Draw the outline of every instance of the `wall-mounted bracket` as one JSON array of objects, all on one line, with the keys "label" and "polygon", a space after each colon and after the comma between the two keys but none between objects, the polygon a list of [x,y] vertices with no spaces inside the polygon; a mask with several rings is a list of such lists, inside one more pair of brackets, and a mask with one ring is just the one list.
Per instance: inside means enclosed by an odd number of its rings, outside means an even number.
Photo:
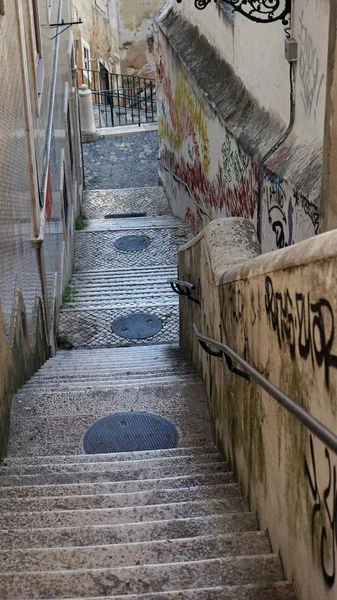
[{"label": "wall-mounted bracket", "polygon": [[[239,12],[250,20],[259,23],[269,23],[281,20],[283,25],[287,25],[290,19],[291,7],[291,0],[224,0],[231,6],[233,10]],[[196,9],[201,10],[205,9],[212,1],[212,0],[195,0],[194,4]],[[182,2],[182,0],[177,0],[178,4]],[[213,0],[215,4],[217,0]]]},{"label": "wall-mounted bracket", "polygon": [[196,287],[195,285],[185,281],[179,280],[168,280],[168,282],[171,286],[172,290],[177,294],[180,295],[185,296],[190,300],[200,306],[200,302],[199,299],[192,297],[191,294],[195,289],[196,291]]},{"label": "wall-mounted bracket", "polygon": [[[215,357],[220,358],[224,357],[226,361],[228,369],[235,374],[249,381],[251,380],[249,374],[235,367],[234,367],[232,359],[226,351],[226,346],[216,341],[201,335],[198,330],[195,324],[193,324],[193,329],[194,333],[198,340],[200,345],[205,352],[210,355]],[[214,346],[217,350],[212,350],[209,345]]]},{"label": "wall-mounted bracket", "polygon": [[53,23],[48,26],[51,28],[64,27],[64,29],[63,29],[50,39],[52,40],[59,36],[73,25],[76,25],[83,24],[83,22],[81,19],[78,21],[68,22],[64,22],[62,19],[62,22],[58,23]]}]

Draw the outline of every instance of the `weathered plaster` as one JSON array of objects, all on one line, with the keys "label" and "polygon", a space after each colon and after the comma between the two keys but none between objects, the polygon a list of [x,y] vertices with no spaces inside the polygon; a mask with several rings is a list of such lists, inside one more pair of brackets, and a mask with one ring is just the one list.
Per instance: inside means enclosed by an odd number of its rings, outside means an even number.
[{"label": "weathered plaster", "polygon": [[18,294],[15,322],[13,327],[14,331],[13,341],[10,346],[2,320],[0,320],[0,459],[6,455],[6,450],[8,433],[11,402],[12,394],[23,385],[28,378],[44,363],[48,356],[49,349],[44,324],[44,320],[41,302],[37,300],[36,307],[36,316],[34,328],[34,339],[31,345],[28,334],[27,325],[26,311],[22,295]]},{"label": "weathered plaster", "polygon": [[[198,30],[171,11],[163,11],[159,16],[157,87],[159,112],[160,161],[189,186],[196,201],[213,219],[222,216],[239,216],[247,218],[258,228],[258,190],[259,160],[282,135],[282,124],[258,105],[228,64],[219,55]],[[261,243],[263,252],[293,244],[318,232],[318,208],[320,189],[320,152],[317,144],[292,135],[272,156],[265,167],[261,195]],[[184,186],[176,181],[171,174],[161,168],[161,177],[174,213],[190,222],[197,233],[209,220],[196,206]]]}]

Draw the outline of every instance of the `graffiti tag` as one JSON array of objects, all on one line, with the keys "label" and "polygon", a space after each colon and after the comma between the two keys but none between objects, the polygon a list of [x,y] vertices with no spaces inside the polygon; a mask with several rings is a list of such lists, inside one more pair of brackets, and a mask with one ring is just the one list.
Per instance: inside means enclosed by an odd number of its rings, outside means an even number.
[{"label": "graffiti tag", "polygon": [[314,107],[314,118],[316,118],[316,110],[324,78],[324,73],[320,74],[319,61],[312,37],[307,28],[303,22],[303,11],[302,15],[299,19],[300,23],[300,31],[299,38],[300,42],[299,67],[299,72],[302,84],[302,90],[301,95],[306,115],[310,117]]},{"label": "graffiti tag", "polygon": [[265,280],[265,304],[269,326],[277,333],[278,341],[280,347],[284,344],[288,345],[290,356],[294,360],[297,354],[304,360],[311,358],[312,365],[324,369],[325,383],[329,389],[330,375],[330,368],[337,368],[337,356],[332,353],[335,335],[334,320],[334,314],[328,299],[321,298],[316,302],[311,302],[310,293],[304,294],[297,291],[293,298],[287,288],[284,292],[274,290],[272,279],[268,275]]},{"label": "graffiti tag", "polygon": [[313,548],[316,553],[318,548],[321,567],[326,584],[330,587],[334,586],[336,575],[336,551],[337,529],[337,486],[336,467],[331,465],[331,460],[329,451],[326,447],[324,452],[327,463],[328,477],[326,486],[321,495],[317,480],[317,472],[315,455],[312,436],[310,434],[310,452],[311,464],[310,466],[305,458],[305,475],[309,482],[310,489],[314,503],[313,505],[311,523],[311,531]]}]

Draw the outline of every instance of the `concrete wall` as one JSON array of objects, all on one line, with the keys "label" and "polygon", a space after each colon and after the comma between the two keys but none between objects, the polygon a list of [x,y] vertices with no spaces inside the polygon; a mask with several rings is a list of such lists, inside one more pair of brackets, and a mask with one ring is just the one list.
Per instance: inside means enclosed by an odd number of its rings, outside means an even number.
[{"label": "concrete wall", "polygon": [[51,31],[47,24],[71,20],[71,4],[54,0],[50,12],[44,0],[39,1],[41,45],[40,49],[41,61],[37,70],[36,46],[31,1],[15,0],[5,3],[5,13],[0,19],[1,134],[0,139],[0,170],[2,174],[0,186],[0,236],[2,241],[0,263],[0,454],[5,452],[11,395],[38,367],[55,348],[55,332],[63,286],[72,269],[74,250],[74,219],[80,208],[82,189],[81,156],[77,112],[77,97],[73,70],[72,37],[70,30],[51,41]]},{"label": "concrete wall", "polygon": [[329,600],[337,598],[336,567],[336,530],[337,458],[254,382],[250,383],[228,371],[224,360],[209,356],[201,349],[192,333],[192,323],[196,324],[202,334],[228,345],[267,378],[328,427],[335,432],[337,405],[337,343],[335,325],[337,314],[337,298],[335,288],[335,274],[337,266],[337,236],[335,232],[322,234],[300,243],[295,248],[287,248],[260,256],[254,229],[249,221],[242,219],[219,219],[210,224],[193,240],[179,250],[179,279],[195,283],[201,306],[180,297],[181,345],[206,382],[216,440],[250,500],[252,509],[257,511],[261,526],[268,529],[274,552],[280,551],[286,575],[290,579],[294,578],[301,600]]},{"label": "concrete wall", "polygon": [[[196,201],[212,218],[220,216],[241,216],[250,219],[258,231],[263,252],[291,245],[318,233],[322,167],[322,154],[325,112],[325,94],[329,17],[327,1],[298,0],[292,23],[293,34],[297,38],[299,59],[294,71],[295,118],[291,134],[271,155],[258,176],[262,157],[276,144],[289,123],[290,99],[289,65],[284,58],[285,33],[281,22],[263,25],[250,22],[241,15],[228,16],[220,5],[212,3],[203,11],[196,10],[193,2],[169,3],[157,17],[159,128],[161,162],[189,186]],[[161,168],[161,176],[175,214],[190,221],[197,232],[210,220],[202,215],[182,184],[177,182],[167,171]]]}]

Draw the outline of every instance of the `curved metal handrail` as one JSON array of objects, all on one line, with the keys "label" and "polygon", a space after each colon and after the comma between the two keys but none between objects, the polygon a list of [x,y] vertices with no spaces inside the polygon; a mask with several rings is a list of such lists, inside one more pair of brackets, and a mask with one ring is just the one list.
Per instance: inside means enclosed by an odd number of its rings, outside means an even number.
[{"label": "curved metal handrail", "polygon": [[[253,367],[243,359],[234,351],[226,345],[200,334],[195,324],[193,324],[194,333],[204,350],[210,354],[217,357],[228,357],[240,365],[250,380],[254,380],[271,396],[282,406],[293,415],[331,450],[337,455],[337,436],[329,429],[309,413],[296,402],[279,389]],[[218,349],[216,353],[208,348],[208,344]]]},{"label": "curved metal handrail", "polygon": [[191,296],[191,292],[195,290],[196,286],[195,285],[185,281],[172,279],[167,281],[170,285],[172,289],[176,294],[181,295],[187,297],[187,298],[200,306],[200,302],[198,299]]}]

